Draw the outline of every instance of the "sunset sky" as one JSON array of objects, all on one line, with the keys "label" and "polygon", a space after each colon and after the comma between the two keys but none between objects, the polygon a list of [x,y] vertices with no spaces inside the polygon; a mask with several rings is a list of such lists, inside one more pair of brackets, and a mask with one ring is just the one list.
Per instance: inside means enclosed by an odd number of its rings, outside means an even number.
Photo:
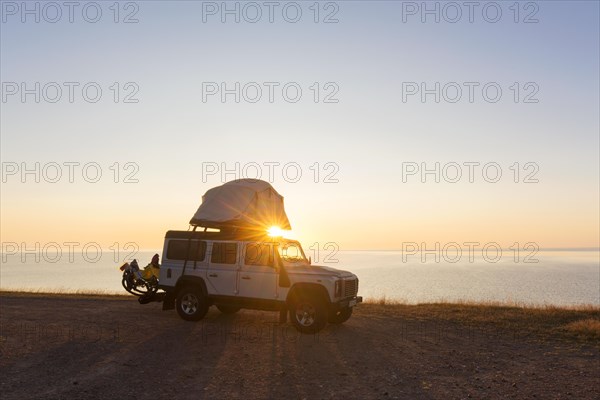
[{"label": "sunset sky", "polygon": [[[542,248],[597,248],[599,244],[599,2],[538,1],[539,10],[521,8],[517,24],[509,3],[502,2],[502,19],[488,23],[477,8],[471,24],[465,14],[456,24],[411,14],[401,2],[339,1],[336,8],[321,9],[316,24],[310,2],[300,2],[303,15],[297,23],[286,22],[278,8],[271,24],[265,16],[255,23],[209,14],[201,2],[138,2],[137,23],[114,23],[110,3],[102,3],[102,18],[96,23],[86,22],[76,9],[73,22],[21,21],[21,16],[3,8],[1,31],[1,154],[3,169],[1,200],[1,242],[97,242],[104,247],[136,241],[140,248],[160,248],[167,229],[186,229],[205,191],[230,179],[255,176],[254,165],[261,165],[262,179],[268,179],[269,166],[275,164],[272,184],[283,197],[295,236],[305,244],[335,242],[342,249],[400,249],[403,242],[497,242],[503,247],[535,241]],[[232,96],[206,95],[207,83],[226,83],[229,89],[257,81],[264,97],[252,104],[253,85],[237,104]],[[24,81],[29,89],[55,81],[63,88],[62,98],[52,104],[52,87],[36,104],[34,95],[9,94]],[[407,90],[424,83],[431,89],[453,82],[437,104],[433,96],[407,95]],[[433,175],[402,175],[415,166],[433,169],[437,162],[448,175],[436,183]],[[81,88],[91,81],[102,88],[102,97],[94,104],[83,99]],[[286,101],[280,88],[291,82],[303,90],[298,102]],[[487,101],[481,87],[491,82],[503,92],[498,102]],[[237,161],[241,172],[203,176],[212,167],[234,169]],[[102,176],[95,184],[93,168],[83,178],[82,165],[100,166]],[[40,162],[40,183],[32,173],[21,177],[22,166],[32,169]],[[268,101],[266,82],[276,82],[273,102]],[[448,101],[458,84],[463,97],[455,103]],[[469,101],[466,82],[475,82],[473,103]],[[65,82],[77,82],[72,103]],[[462,179],[452,184],[456,164],[461,166]],[[76,162],[72,184],[68,178],[68,162]],[[61,166],[62,178],[54,184],[55,163]],[[338,23],[323,23],[322,18],[332,12]],[[477,163],[470,183],[466,163]],[[123,101],[133,90],[137,104]],[[537,23],[522,22],[533,11]],[[499,165],[503,175],[494,184],[495,171]],[[120,10],[119,20],[135,9]],[[319,102],[314,101],[315,87],[319,87]],[[484,163],[494,168],[482,175]],[[328,93],[336,103],[323,102]],[[303,175],[294,182],[298,166]],[[115,81],[120,92],[115,104]]]}]

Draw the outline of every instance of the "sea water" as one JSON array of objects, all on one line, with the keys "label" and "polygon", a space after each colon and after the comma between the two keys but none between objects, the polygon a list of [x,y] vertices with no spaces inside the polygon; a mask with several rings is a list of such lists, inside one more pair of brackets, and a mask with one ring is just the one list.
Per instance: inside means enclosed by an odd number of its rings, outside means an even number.
[{"label": "sea water", "polygon": [[[416,256],[408,257],[397,251],[341,251],[318,264],[351,271],[360,278],[359,294],[366,298],[398,300],[410,303],[445,301],[493,301],[537,305],[574,305],[589,304],[600,305],[600,251],[540,251],[530,260],[503,257],[497,261],[477,256],[472,259],[463,256],[456,262],[450,257],[427,256],[425,260]],[[120,283],[122,275],[118,268],[124,260],[119,260],[110,251],[97,255],[85,257],[76,253],[71,257],[64,255],[59,258],[47,255],[36,258],[34,254],[20,255],[3,255],[0,270],[0,289],[5,290],[61,291],[70,292],[85,291],[126,294]],[[141,251],[134,255],[141,267],[145,266],[156,251]]]}]

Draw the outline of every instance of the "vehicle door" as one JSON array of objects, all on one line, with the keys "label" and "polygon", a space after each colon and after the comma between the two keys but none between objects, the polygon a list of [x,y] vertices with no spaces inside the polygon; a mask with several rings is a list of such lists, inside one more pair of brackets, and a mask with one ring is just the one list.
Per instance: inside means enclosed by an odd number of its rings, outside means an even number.
[{"label": "vehicle door", "polygon": [[239,296],[244,297],[271,300],[276,300],[278,296],[278,286],[277,281],[278,275],[274,260],[274,248],[271,243],[263,242],[248,242],[244,244],[243,258],[240,269],[238,286],[239,288]]},{"label": "vehicle door", "polygon": [[236,296],[238,292],[237,283],[238,268],[239,268],[238,258],[239,247],[237,242],[213,241],[210,246],[210,259],[207,271],[207,280],[210,287],[209,292],[219,295],[228,296]]}]

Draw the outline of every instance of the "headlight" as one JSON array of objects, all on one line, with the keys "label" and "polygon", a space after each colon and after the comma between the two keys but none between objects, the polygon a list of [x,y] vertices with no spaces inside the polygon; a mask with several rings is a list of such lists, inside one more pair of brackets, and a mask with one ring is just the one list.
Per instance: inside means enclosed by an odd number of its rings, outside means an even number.
[{"label": "headlight", "polygon": [[335,283],[335,297],[341,297],[342,293],[342,282],[341,280],[337,280]]}]

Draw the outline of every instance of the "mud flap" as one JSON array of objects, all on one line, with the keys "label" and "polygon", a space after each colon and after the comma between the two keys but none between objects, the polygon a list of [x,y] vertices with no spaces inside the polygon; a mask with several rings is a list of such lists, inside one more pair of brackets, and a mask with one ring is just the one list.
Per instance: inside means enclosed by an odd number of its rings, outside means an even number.
[{"label": "mud flap", "polygon": [[283,306],[280,310],[279,319],[279,323],[283,324],[287,322],[287,320],[288,310],[286,306]]}]

